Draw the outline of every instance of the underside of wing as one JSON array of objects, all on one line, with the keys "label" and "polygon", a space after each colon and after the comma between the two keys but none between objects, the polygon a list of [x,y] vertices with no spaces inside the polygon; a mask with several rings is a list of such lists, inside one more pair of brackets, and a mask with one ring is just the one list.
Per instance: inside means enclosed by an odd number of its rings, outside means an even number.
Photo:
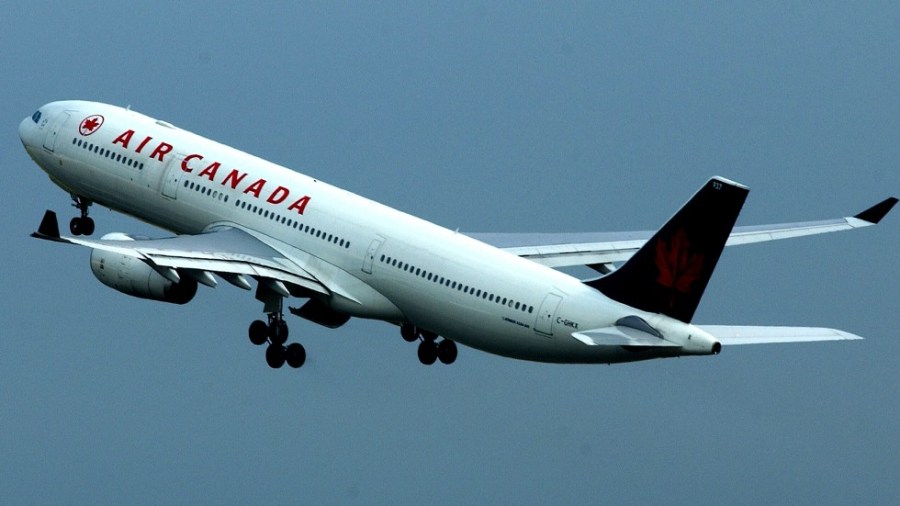
[{"label": "underside of wing", "polygon": [[31,235],[38,238],[78,245],[135,258],[147,264],[164,277],[177,283],[182,275],[188,275],[209,286],[215,286],[215,282],[209,273],[214,273],[233,284],[246,289],[251,287],[245,276],[266,280],[274,290],[285,296],[309,291],[330,296],[330,290],[316,279],[314,275],[253,235],[237,228],[221,226],[197,235],[187,235],[158,239],[135,239],[120,233],[97,240],[60,236],[55,212],[47,211],[37,232]]},{"label": "underside of wing", "polygon": [[[653,234],[652,230],[639,232],[529,234],[525,233],[476,233],[469,236],[519,256],[550,267],[561,267],[585,265],[602,266],[627,261]],[[889,198],[856,215],[837,219],[754,226],[738,226],[733,229],[725,246],[739,245],[856,229],[877,224],[897,202],[897,198]]]},{"label": "underside of wing", "polygon": [[724,346],[733,345],[780,343],[807,342],[847,340],[859,340],[864,338],[857,335],[839,330],[827,328],[801,327],[740,326],[731,326],[699,325],[698,327],[712,335]]}]

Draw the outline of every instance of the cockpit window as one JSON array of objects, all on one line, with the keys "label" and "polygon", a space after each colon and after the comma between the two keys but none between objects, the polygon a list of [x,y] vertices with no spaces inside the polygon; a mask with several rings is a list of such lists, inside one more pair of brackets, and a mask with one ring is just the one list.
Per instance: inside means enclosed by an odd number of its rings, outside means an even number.
[{"label": "cockpit window", "polygon": [[38,123],[41,117],[41,111],[39,110],[32,115],[32,120],[36,123]]}]

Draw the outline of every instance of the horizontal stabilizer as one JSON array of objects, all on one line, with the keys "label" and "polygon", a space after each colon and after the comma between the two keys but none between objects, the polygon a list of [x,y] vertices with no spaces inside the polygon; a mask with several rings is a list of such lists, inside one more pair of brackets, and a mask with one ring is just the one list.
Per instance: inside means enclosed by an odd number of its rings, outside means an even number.
[{"label": "horizontal stabilizer", "polygon": [[614,346],[659,347],[680,347],[680,346],[653,335],[641,331],[633,328],[622,326],[611,326],[602,328],[594,329],[573,333],[572,336],[583,343],[590,346]]},{"label": "horizontal stabilizer", "polygon": [[827,328],[799,327],[749,326],[714,326],[698,325],[699,328],[709,333],[725,346],[732,345],[802,342],[848,340],[859,340],[864,338],[857,335],[839,330]]}]

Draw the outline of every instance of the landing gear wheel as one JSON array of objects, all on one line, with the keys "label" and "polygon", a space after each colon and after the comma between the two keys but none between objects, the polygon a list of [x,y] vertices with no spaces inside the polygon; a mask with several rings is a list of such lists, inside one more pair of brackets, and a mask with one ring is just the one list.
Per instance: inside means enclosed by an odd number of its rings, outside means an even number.
[{"label": "landing gear wheel", "polygon": [[288,340],[288,327],[285,321],[281,319],[273,319],[268,326],[268,336],[271,342],[274,344],[282,345]]},{"label": "landing gear wheel", "polygon": [[454,341],[446,339],[441,341],[437,347],[437,358],[444,364],[452,364],[456,359],[458,354],[457,347]]},{"label": "landing gear wheel", "polygon": [[84,217],[81,221],[82,221],[83,235],[88,236],[92,235],[95,229],[95,224],[93,219],[88,217]]},{"label": "landing gear wheel", "polygon": [[92,203],[92,202],[79,196],[72,194],[74,202],[73,206],[79,210],[80,216],[73,218],[70,222],[70,230],[73,235],[92,235],[94,231],[95,227],[93,220],[88,217],[88,210]]},{"label": "landing gear wheel", "polygon": [[413,342],[418,339],[418,332],[415,326],[410,324],[402,324],[401,327],[401,335],[403,339],[407,342]]},{"label": "landing gear wheel", "polygon": [[263,345],[267,340],[268,327],[266,323],[260,320],[255,320],[250,324],[249,331],[249,340],[255,345]]},{"label": "landing gear wheel", "polygon": [[70,222],[70,231],[73,235],[78,236],[82,235],[84,232],[84,225],[82,221],[82,218],[78,217],[73,217]]},{"label": "landing gear wheel", "polygon": [[299,368],[305,363],[306,355],[304,347],[299,343],[293,343],[288,345],[285,351],[285,357],[288,365],[293,368]]},{"label": "landing gear wheel", "polygon": [[421,363],[425,365],[430,365],[434,364],[438,356],[438,347],[433,341],[423,340],[418,347],[418,357]]},{"label": "landing gear wheel", "polygon": [[281,367],[284,365],[286,358],[286,352],[284,347],[280,344],[271,344],[266,351],[266,363],[272,368],[276,369]]}]

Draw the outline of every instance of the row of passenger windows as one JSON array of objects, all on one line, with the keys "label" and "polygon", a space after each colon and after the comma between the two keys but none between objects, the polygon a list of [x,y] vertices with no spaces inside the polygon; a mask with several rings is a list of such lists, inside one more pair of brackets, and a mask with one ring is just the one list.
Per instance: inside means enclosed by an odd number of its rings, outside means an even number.
[{"label": "row of passenger windows", "polygon": [[223,192],[217,191],[196,183],[187,181],[184,181],[184,186],[192,190],[200,192],[200,193],[222,201],[227,203],[230,197]]},{"label": "row of passenger windows", "polygon": [[[332,243],[346,249],[350,248],[350,241],[303,224],[293,219],[288,218],[275,212],[242,200],[235,200],[235,206],[295,229],[327,242]],[[212,198],[228,202],[229,196],[222,192],[208,188],[208,187],[192,181],[185,180],[183,184],[187,188],[199,192]]]},{"label": "row of passenger windows", "polygon": [[[295,229],[344,248],[350,248],[350,241],[300,223],[295,220],[279,215],[274,212],[238,199],[234,205]],[[77,138],[72,138],[72,144],[92,152],[134,168],[143,169],[144,163],[100,147]],[[224,193],[185,179],[183,185],[187,188],[227,203],[230,197]]]},{"label": "row of passenger windows", "polygon": [[144,163],[123,155],[119,153],[115,153],[109,149],[103,148],[78,138],[72,138],[72,144],[99,155],[123,164],[129,167],[136,168],[140,170],[144,169]]},{"label": "row of passenger windows", "polygon": [[380,261],[383,263],[427,280],[460,292],[484,299],[513,309],[529,313],[533,313],[534,309],[532,306],[476,288],[443,277],[385,255],[381,255]]},{"label": "row of passenger windows", "polygon": [[303,224],[296,220],[284,216],[245,201],[237,200],[235,206],[252,212],[286,226],[346,249],[350,248],[350,241],[318,229]]}]

